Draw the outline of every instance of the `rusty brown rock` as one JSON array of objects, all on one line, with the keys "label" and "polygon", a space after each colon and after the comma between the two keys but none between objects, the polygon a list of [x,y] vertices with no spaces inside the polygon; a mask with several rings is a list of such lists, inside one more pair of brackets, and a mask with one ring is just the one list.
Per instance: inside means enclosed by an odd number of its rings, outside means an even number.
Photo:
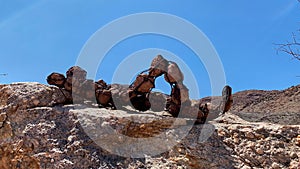
[{"label": "rusty brown rock", "polygon": [[102,79],[101,79],[96,82],[94,83],[96,83],[95,86],[96,90],[98,88],[107,88],[108,86],[106,82]]},{"label": "rusty brown rock", "polygon": [[[133,107],[138,110],[143,111],[149,110],[151,106],[153,111],[162,111],[165,109],[175,117],[177,117],[182,107],[188,113],[191,104],[189,98],[189,91],[186,86],[182,83],[183,79],[183,75],[177,64],[174,62],[169,62],[160,55],[158,55],[152,60],[151,67],[149,70],[149,74],[139,74],[136,79],[128,89],[126,90],[117,85],[107,85],[105,81],[101,80],[94,83],[92,80],[86,80],[86,76],[87,72],[78,66],[73,66],[66,72],[67,76],[63,87],[68,91],[72,93],[75,100],[83,101],[84,99],[93,100],[94,96],[95,96],[97,103],[104,107],[112,107],[116,108],[115,103],[121,107],[128,105],[130,100]],[[152,101],[149,100],[150,92],[155,86],[155,78],[163,74],[165,73],[165,78],[171,85],[172,89],[170,97],[167,99],[164,97],[159,97],[156,93],[152,95]],[[187,106],[180,107],[182,103],[186,103]]]},{"label": "rusty brown rock", "polygon": [[100,90],[102,89],[98,89],[97,91],[96,89],[96,97],[98,104],[99,104],[105,107],[111,107],[112,105],[112,94],[110,90],[106,89]]},{"label": "rusty brown rock", "polygon": [[64,87],[64,84],[66,80],[65,76],[62,74],[54,72],[55,73],[51,73],[47,78],[47,82],[48,84],[57,86],[58,87],[62,87],[60,88]]},{"label": "rusty brown rock", "polygon": [[145,93],[149,93],[154,86],[154,78],[150,77],[146,74],[141,74],[137,76],[135,81],[134,82],[132,88],[133,89],[138,92]]},{"label": "rusty brown rock", "polygon": [[151,104],[149,100],[149,99],[146,94],[136,94],[135,91],[129,91],[129,95],[131,104],[136,110],[142,111],[146,111],[150,109],[151,108]]},{"label": "rusty brown rock", "polygon": [[64,88],[68,91],[71,92],[72,90],[72,78],[67,78],[64,84]]}]

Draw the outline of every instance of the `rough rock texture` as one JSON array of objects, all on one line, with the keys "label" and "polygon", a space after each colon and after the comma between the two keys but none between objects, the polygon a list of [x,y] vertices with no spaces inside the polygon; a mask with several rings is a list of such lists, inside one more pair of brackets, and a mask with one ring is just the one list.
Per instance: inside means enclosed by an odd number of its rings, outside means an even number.
[{"label": "rough rock texture", "polygon": [[257,90],[250,90],[238,92],[233,95],[234,104],[233,105],[233,109],[232,107],[231,112],[255,112],[264,113],[291,112],[298,113],[300,112],[300,108],[299,104],[300,100],[300,85],[296,86],[293,86],[285,90],[280,90],[282,91],[276,90],[269,91]]},{"label": "rough rock texture", "polygon": [[[70,97],[64,90],[36,83],[18,83],[7,85],[0,85],[0,168],[8,169],[13,168],[50,168],[74,168],[79,169],[90,168],[94,169],[103,168],[200,168],[288,168],[295,169],[300,168],[300,121],[299,86],[290,88],[285,91],[252,91],[235,93],[232,111],[216,119],[212,119],[205,125],[193,125],[193,119],[176,119],[163,112],[156,113],[148,111],[142,113],[131,109],[117,110],[112,110],[85,105],[68,105]],[[293,119],[290,124],[286,123],[286,118]],[[256,114],[261,115],[259,120],[255,119]]]}]

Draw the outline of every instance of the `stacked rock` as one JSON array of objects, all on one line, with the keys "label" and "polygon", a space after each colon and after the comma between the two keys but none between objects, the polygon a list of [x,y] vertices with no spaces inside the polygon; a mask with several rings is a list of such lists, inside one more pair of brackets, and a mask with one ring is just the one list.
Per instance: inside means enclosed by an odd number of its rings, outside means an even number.
[{"label": "stacked rock", "polygon": [[112,99],[111,86],[107,84],[104,80],[97,80],[99,81],[95,82],[95,94],[97,102],[100,106],[105,107],[111,107],[115,109],[115,107]]},{"label": "stacked rock", "polygon": [[[146,70],[150,73],[147,74],[143,72],[137,76],[136,80],[130,86],[129,93],[131,102],[134,108],[138,110],[144,111],[150,109],[150,108],[154,111],[161,111],[165,110],[169,112],[172,116],[177,117],[184,117],[197,118],[197,123],[204,123],[209,112],[207,105],[203,106],[197,105],[192,106],[189,97],[189,91],[187,87],[183,84],[184,77],[178,65],[174,62],[168,61],[160,55],[158,55],[152,61],[150,69]],[[171,92],[170,96],[165,96],[161,94],[157,93],[154,94],[150,92],[155,86],[155,79],[164,74],[164,79],[170,84],[171,88]],[[149,95],[151,101],[149,101]]]},{"label": "stacked rock", "polygon": [[[176,62],[168,61],[160,55],[158,55],[152,60],[150,68],[138,75],[133,83],[130,86],[117,84],[108,85],[105,81],[101,80],[95,82],[92,80],[86,79],[87,72],[78,66],[71,67],[66,73],[66,78],[63,74],[57,73],[52,73],[47,77],[47,81],[50,85],[54,85],[68,92],[73,96],[72,101],[79,99],[79,101],[86,100],[94,101],[96,103],[101,107],[110,107],[114,109],[120,109],[131,104],[134,108],[140,111],[145,111],[151,109],[154,111],[167,111],[174,117],[180,117],[197,118],[196,123],[204,123],[209,113],[209,110],[207,104],[203,105],[193,105],[189,97],[189,89],[183,84],[184,76]],[[164,75],[164,79],[171,85],[171,94],[167,95],[160,93],[151,91],[155,86],[155,82],[156,78],[163,75]],[[230,109],[232,102],[231,89],[229,86],[225,86],[223,92],[222,91],[224,104],[222,108],[223,113]]]},{"label": "stacked rock", "polygon": [[[149,100],[150,93],[151,91],[155,86],[155,79],[160,76],[166,73],[168,63],[169,62],[160,55],[158,55],[152,60],[150,69],[148,69],[149,73],[147,74],[144,72],[140,73],[136,78],[136,79],[129,87],[129,95],[131,103],[135,109],[142,111],[145,111],[150,109],[151,108],[151,104]],[[158,104],[154,103],[153,105],[153,110],[158,110],[162,109],[158,107],[154,107],[155,105],[159,105],[159,102]],[[152,95],[152,99],[150,99],[154,102],[157,100],[157,95]]]},{"label": "stacked rock", "polygon": [[[65,89],[66,91],[79,96],[78,98],[91,100],[95,97],[94,82],[91,80],[86,79],[87,72],[78,66],[72,66],[66,73],[66,78],[63,74],[57,73],[51,73],[47,78],[47,80],[48,84],[57,86],[57,87]],[[71,101],[74,101],[74,97],[73,100]]]},{"label": "stacked rock", "polygon": [[66,77],[62,74],[54,72],[49,75],[47,79],[48,84],[57,86],[65,92],[69,92],[68,96],[72,96],[70,103],[75,103],[81,102],[84,100],[88,100],[98,104],[101,107],[108,107],[116,109],[114,101],[118,101],[118,105],[124,106],[129,104],[128,90],[128,86],[115,84],[109,85],[103,80],[98,80],[96,83],[92,80],[86,78],[87,72],[78,66],[74,66],[69,68],[66,73]]}]

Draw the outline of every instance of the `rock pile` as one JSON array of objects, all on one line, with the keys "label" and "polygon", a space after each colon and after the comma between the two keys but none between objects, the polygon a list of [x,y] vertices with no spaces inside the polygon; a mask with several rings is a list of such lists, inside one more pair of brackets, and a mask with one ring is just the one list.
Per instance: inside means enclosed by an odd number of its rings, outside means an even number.
[{"label": "rock pile", "polygon": [[[49,75],[47,79],[48,84],[53,85],[66,90],[74,97],[67,99],[77,103],[83,100],[90,100],[98,103],[100,107],[110,107],[113,109],[122,109],[122,107],[130,105],[140,111],[146,111],[150,109],[153,111],[162,111],[166,110],[168,112],[174,117],[187,117],[196,119],[196,123],[205,123],[209,112],[207,104],[192,104],[192,103],[189,97],[189,89],[183,84],[184,76],[176,62],[168,61],[160,55],[158,55],[153,60],[149,69],[140,73],[132,84],[128,86],[116,84],[108,85],[102,79],[96,82],[86,79],[87,72],[78,66],[71,67],[66,73],[66,77],[62,74],[56,72]],[[155,79],[164,74],[164,79],[171,85],[171,91],[170,95],[166,95],[159,93],[152,93],[151,91],[155,86]],[[224,86],[222,112],[224,113],[230,109],[232,101],[231,92],[231,88],[228,86]]]}]

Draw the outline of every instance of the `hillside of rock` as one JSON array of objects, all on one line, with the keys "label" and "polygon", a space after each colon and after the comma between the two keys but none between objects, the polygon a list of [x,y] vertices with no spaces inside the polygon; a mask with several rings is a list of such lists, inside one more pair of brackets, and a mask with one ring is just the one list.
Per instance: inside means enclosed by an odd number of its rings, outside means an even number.
[{"label": "hillside of rock", "polygon": [[194,119],[180,118],[174,118],[163,112],[155,112],[149,111],[141,112],[128,108],[120,110],[113,110],[102,108],[87,104],[70,104],[68,92],[53,86],[49,86],[37,83],[18,83],[0,86],[0,168],[7,169],[15,168],[70,169],[129,168],[244,168],[272,168],[276,169],[285,168],[295,169],[300,168],[300,124],[299,119],[300,106],[299,102],[300,96],[300,85],[281,91],[242,91],[234,94],[234,103],[230,112],[218,117],[217,112],[211,112],[211,117],[207,123],[202,125],[193,125]]},{"label": "hillside of rock", "polygon": [[258,90],[250,90],[238,92],[233,95],[235,102],[234,100],[234,105],[232,109],[231,108],[231,112],[254,112],[269,113],[273,113],[290,112],[299,113],[300,111],[300,105],[299,107],[300,99],[300,85],[296,86],[293,86],[287,89],[283,90],[274,90],[270,91]]},{"label": "hillside of rock", "polygon": [[[274,90],[270,91],[260,90],[247,90],[238,92],[233,94],[233,105],[230,112],[240,117],[245,120],[255,122],[268,122],[278,124],[295,125],[300,124],[300,85],[296,85],[284,90]],[[217,102],[221,100],[221,97],[208,97],[200,99],[200,102],[211,102],[211,100],[215,100]]]}]

